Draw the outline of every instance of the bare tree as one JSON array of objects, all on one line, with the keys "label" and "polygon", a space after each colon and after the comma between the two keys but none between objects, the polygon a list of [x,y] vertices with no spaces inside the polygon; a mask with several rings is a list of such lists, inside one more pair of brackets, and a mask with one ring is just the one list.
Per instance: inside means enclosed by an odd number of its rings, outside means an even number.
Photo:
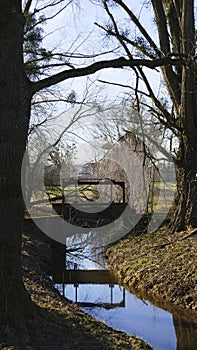
[{"label": "bare tree", "polygon": [[[165,129],[170,131],[174,138],[178,139],[179,145],[173,156],[176,168],[177,192],[174,209],[174,216],[172,220],[172,226],[173,230],[180,230],[185,229],[191,226],[196,227],[197,223],[197,215],[196,180],[197,168],[196,164],[197,148],[197,124],[196,120],[197,110],[196,45],[196,37],[194,13],[195,7],[193,0],[185,1],[150,1],[149,5],[152,10],[157,30],[157,38],[154,40],[152,36],[140,19],[124,1],[120,0],[111,1],[103,0],[101,2],[109,18],[107,25],[96,24],[105,32],[107,36],[114,38],[121,46],[128,60],[135,61],[135,57],[140,55],[143,62],[139,65],[135,65],[132,69],[136,75],[136,82],[135,93],[136,99],[139,103],[139,81],[142,80],[146,88],[146,95],[152,102],[151,108],[155,118]],[[157,97],[143,68],[147,66],[146,62],[147,58],[152,63],[158,60],[175,60],[173,64],[165,62],[161,67],[164,83],[168,93],[168,98],[171,102],[166,107],[166,103]],[[136,34],[133,38],[131,28],[123,28],[116,18],[117,8],[122,10],[129,21],[136,27]]]}]

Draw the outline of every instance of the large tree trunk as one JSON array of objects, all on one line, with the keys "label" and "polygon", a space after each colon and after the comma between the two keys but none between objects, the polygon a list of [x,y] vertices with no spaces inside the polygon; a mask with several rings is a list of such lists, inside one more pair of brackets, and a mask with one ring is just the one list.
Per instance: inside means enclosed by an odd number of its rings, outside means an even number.
[{"label": "large tree trunk", "polygon": [[183,3],[181,24],[182,36],[182,51],[186,59],[185,63],[182,68],[181,87],[181,103],[179,107],[179,112],[180,124],[182,128],[182,132],[179,136],[180,143],[176,166],[177,174],[177,194],[174,211],[174,230],[178,230],[187,229],[193,227],[197,227],[197,86],[196,71],[195,50],[195,37],[194,14],[194,0],[184,0]]},{"label": "large tree trunk", "polygon": [[21,166],[26,144],[28,125],[28,120],[30,101],[28,97],[28,83],[24,72],[22,47],[23,39],[23,30],[24,20],[20,6],[20,1],[4,1],[0,0],[0,41],[1,45],[0,52],[0,102],[1,106],[0,113],[1,117],[0,128],[0,287],[0,320],[4,325],[18,322],[18,326],[30,308],[30,302],[22,281],[21,268],[21,237],[23,224],[24,208],[23,199],[21,189]]},{"label": "large tree trunk", "polygon": [[189,229],[193,227],[197,227],[197,150],[192,149],[188,146],[186,150],[181,150],[180,153],[182,155],[181,159],[177,160],[176,168],[177,188],[177,193],[175,199],[173,215],[171,225],[173,231],[177,230],[177,231]]}]

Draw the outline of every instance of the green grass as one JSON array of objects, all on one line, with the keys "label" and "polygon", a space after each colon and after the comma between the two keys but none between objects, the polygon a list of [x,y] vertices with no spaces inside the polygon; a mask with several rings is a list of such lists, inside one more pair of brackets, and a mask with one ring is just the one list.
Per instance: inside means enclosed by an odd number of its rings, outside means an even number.
[{"label": "green grass", "polygon": [[154,187],[155,189],[164,190],[176,191],[176,183],[170,182],[155,182]]},{"label": "green grass", "polygon": [[174,196],[176,192],[176,183],[172,182],[165,182],[165,183],[161,181],[162,182],[155,182],[154,185],[154,190],[153,201],[154,202],[150,203],[149,208],[150,211],[153,210],[153,212],[167,212],[170,208],[170,207],[173,202]]}]

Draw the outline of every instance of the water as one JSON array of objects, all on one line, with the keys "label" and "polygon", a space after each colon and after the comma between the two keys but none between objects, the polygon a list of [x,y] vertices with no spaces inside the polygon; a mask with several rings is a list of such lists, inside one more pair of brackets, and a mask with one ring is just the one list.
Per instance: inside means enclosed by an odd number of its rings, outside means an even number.
[{"label": "water", "polygon": [[[77,302],[80,308],[97,319],[104,322],[110,326],[141,338],[148,342],[156,350],[197,350],[197,325],[189,321],[185,321],[180,313],[173,314],[155,306],[147,300],[141,300],[126,290],[115,281],[110,280],[110,272],[96,284],[90,283],[77,284],[78,271],[75,283],[55,284],[63,295],[74,302]],[[80,281],[86,281],[91,282],[92,275],[88,271],[99,269],[99,270],[106,269],[106,264],[101,255],[97,255],[100,264],[98,264],[90,259],[90,251],[86,248],[83,253],[83,258],[81,261],[78,256],[73,255],[70,261],[69,267],[72,271],[73,267],[83,269]],[[96,270],[92,273],[96,275]],[[84,270],[87,269],[87,274]]]}]

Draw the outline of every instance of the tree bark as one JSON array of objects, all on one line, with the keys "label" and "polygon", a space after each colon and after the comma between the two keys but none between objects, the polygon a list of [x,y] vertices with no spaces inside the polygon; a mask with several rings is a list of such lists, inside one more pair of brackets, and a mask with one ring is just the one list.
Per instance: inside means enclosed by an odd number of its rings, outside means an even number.
[{"label": "tree bark", "polygon": [[182,51],[186,58],[186,61],[182,69],[181,92],[180,118],[183,130],[183,132],[180,136],[180,145],[177,163],[177,197],[175,202],[174,229],[186,229],[192,227],[197,227],[197,147],[197,86],[196,75],[195,48],[195,37],[194,14],[194,4],[193,0],[184,0],[182,8],[182,21],[181,25],[182,35]]},{"label": "tree bark", "polygon": [[[173,2],[168,2],[152,0],[154,10],[157,23],[161,49],[164,54],[178,53],[183,56],[185,61],[181,67],[176,66],[176,70],[172,71],[172,67],[166,66],[162,68],[164,79],[176,111],[176,120],[175,125],[178,132],[179,146],[179,150],[175,161],[176,165],[176,169],[177,191],[173,213],[174,213],[171,224],[173,231],[187,229],[191,227],[197,227],[197,188],[196,183],[197,166],[196,162],[197,158],[197,88],[196,73],[195,50],[196,45],[195,36],[194,13],[194,0],[183,0],[179,10],[177,2],[175,4],[176,8],[173,8]],[[172,38],[171,44],[170,42],[170,36],[168,32],[167,23],[168,23]],[[177,35],[181,38],[180,45],[177,45]],[[172,21],[172,11],[178,20]]]},{"label": "tree bark", "polygon": [[21,165],[26,145],[30,108],[30,99],[28,95],[28,82],[26,79],[23,66],[23,56],[22,49],[24,20],[20,6],[20,2],[10,0],[6,2],[0,1],[0,97],[0,117],[1,117],[0,130],[0,231],[0,320],[2,324],[20,324],[30,309],[30,302],[22,281],[21,264],[21,234],[23,226],[24,208],[23,199],[21,189]]},{"label": "tree bark", "polygon": [[181,140],[180,145],[179,155],[177,156],[176,169],[177,191],[174,204],[173,216],[171,222],[171,227],[173,231],[179,231],[189,229],[193,227],[197,227],[197,161],[197,150],[190,147],[188,143],[184,144]]}]

